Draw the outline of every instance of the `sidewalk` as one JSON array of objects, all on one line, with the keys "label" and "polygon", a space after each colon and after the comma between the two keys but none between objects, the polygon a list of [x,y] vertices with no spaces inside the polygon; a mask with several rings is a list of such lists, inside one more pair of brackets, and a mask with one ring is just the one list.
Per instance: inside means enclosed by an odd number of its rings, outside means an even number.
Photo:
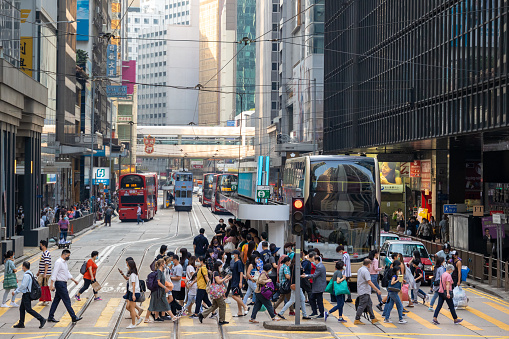
[{"label": "sidewalk", "polygon": [[495,296],[505,300],[509,300],[509,292],[506,292],[504,288],[499,288],[492,286],[489,285],[485,283],[481,283],[477,281],[471,279],[467,279],[467,281],[461,284],[465,284],[468,286],[472,288]]}]

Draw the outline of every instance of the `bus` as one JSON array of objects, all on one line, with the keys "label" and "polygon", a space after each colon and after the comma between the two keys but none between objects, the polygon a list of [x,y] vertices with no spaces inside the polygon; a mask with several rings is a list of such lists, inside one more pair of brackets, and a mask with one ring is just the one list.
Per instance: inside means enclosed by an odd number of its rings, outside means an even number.
[{"label": "bus", "polygon": [[[304,250],[318,249],[323,256],[328,275],[333,275],[335,262],[342,257],[336,253],[337,246],[342,244],[350,256],[351,262],[352,279],[356,280],[356,273],[362,264],[363,259],[367,258],[369,251],[379,246],[380,230],[380,211],[381,189],[378,162],[375,158],[351,156],[329,156],[306,156],[287,160],[284,168],[282,189],[284,202],[291,205],[291,197],[303,197],[305,204],[305,233],[302,238]],[[287,236],[292,236],[289,229]]]},{"label": "bus", "polygon": [[153,219],[153,218],[157,212],[157,203],[158,191],[157,174],[153,173],[136,174],[125,174],[120,176],[119,199],[119,218],[121,221],[128,220],[137,220],[137,211],[138,205],[141,205],[142,211],[142,219],[146,220]]},{"label": "bus", "polygon": [[213,193],[211,199],[211,211],[214,213],[229,213],[224,207],[224,203],[221,199],[221,195],[228,196],[232,193],[237,192],[238,175],[233,174],[219,174],[214,176],[213,188],[212,189]]},{"label": "bus", "polygon": [[193,184],[193,174],[189,172],[174,172],[174,185],[175,211],[179,211],[183,210],[192,211]]},{"label": "bus", "polygon": [[211,206],[212,193],[213,191],[214,178],[216,174],[212,173],[208,173],[203,175],[203,184],[202,195],[201,200],[202,206],[207,207]]}]

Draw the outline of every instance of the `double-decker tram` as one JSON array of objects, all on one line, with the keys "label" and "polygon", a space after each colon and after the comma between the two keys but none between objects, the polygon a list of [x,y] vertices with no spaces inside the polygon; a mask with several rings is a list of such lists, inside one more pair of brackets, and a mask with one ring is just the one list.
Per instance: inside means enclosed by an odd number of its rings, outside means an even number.
[{"label": "double-decker tram", "polygon": [[120,176],[119,199],[119,218],[121,221],[128,220],[136,220],[138,206],[140,206],[142,210],[142,219],[147,220],[153,218],[157,212],[157,196],[158,192],[157,173],[151,173],[137,174],[133,173]]},{"label": "double-decker tram", "polygon": [[356,273],[362,264],[363,259],[367,258],[369,251],[379,245],[380,227],[380,214],[379,210],[381,195],[380,177],[377,159],[365,157],[349,156],[307,156],[287,160],[283,176],[283,195],[286,203],[291,204],[291,197],[304,197],[306,225],[303,241],[304,250],[318,249],[323,256],[328,275],[333,274],[335,262],[343,257],[335,252],[338,245],[343,245],[345,249],[350,255],[351,263],[352,278],[356,279]]},{"label": "double-decker tram", "polygon": [[188,211],[192,211],[193,186],[193,174],[189,172],[176,172],[174,175],[174,185],[175,211],[181,211],[183,210]]},{"label": "double-decker tram", "polygon": [[214,213],[223,213],[228,212],[224,207],[224,202],[222,196],[228,196],[232,193],[237,192],[238,180],[238,176],[234,174],[219,174],[214,176],[213,188],[212,189],[213,192],[211,200],[211,211]]},{"label": "double-decker tram", "polygon": [[206,173],[208,174],[204,174],[203,178],[202,195],[201,200],[202,206],[206,207],[211,206],[211,201],[213,193],[213,190],[214,178],[216,174],[212,173]]}]

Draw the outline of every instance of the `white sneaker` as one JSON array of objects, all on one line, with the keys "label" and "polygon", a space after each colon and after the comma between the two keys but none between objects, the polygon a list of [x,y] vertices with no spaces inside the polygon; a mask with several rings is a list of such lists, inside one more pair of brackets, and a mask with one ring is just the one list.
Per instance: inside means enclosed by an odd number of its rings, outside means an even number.
[{"label": "white sneaker", "polygon": [[388,319],[384,319],[384,323],[391,323],[393,322]]},{"label": "white sneaker", "polygon": [[125,328],[127,329],[133,329],[137,327],[137,325],[130,324],[130,325]]},{"label": "white sneaker", "polygon": [[11,301],[10,306],[15,307],[19,307],[19,305],[14,302]]},{"label": "white sneaker", "polygon": [[400,321],[399,319],[399,324],[405,324],[408,322],[406,320],[402,319]]},{"label": "white sneaker", "polygon": [[11,307],[7,304],[2,304],[0,307],[3,308],[9,308]]},{"label": "white sneaker", "polygon": [[144,319],[140,317],[136,322],[136,326],[138,326],[143,320]]},{"label": "white sneaker", "polygon": [[231,301],[229,299],[225,299],[225,303],[227,304],[231,304]]}]

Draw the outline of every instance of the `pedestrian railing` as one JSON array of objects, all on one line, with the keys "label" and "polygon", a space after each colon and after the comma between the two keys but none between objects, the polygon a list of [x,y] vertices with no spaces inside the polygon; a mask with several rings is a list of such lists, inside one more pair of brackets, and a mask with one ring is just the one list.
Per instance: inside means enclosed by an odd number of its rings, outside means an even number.
[{"label": "pedestrian railing", "polygon": [[[69,235],[72,235],[78,233],[87,228],[93,225],[93,214],[89,214],[82,217],[75,219],[71,219],[69,229]],[[49,224],[48,226],[50,230],[49,233],[49,238],[59,239],[60,235],[60,232],[58,224]]]},{"label": "pedestrian railing", "polygon": [[[468,278],[483,283],[499,288],[503,288],[507,291],[509,291],[509,261],[505,261],[499,260],[491,256],[486,256],[483,254],[454,248],[458,253],[459,258],[461,258],[463,265],[469,268]],[[430,254],[433,255],[443,249],[443,244],[434,242],[411,236],[406,235],[399,233],[401,237],[411,238],[413,240],[422,242]]]}]

